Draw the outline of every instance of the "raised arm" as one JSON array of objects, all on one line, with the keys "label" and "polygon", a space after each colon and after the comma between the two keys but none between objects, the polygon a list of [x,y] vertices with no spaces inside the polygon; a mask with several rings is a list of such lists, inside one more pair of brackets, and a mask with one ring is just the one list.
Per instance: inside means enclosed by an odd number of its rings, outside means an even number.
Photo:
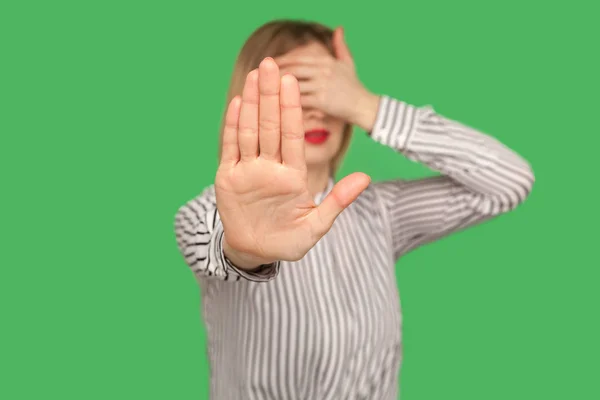
[{"label": "raised arm", "polygon": [[376,117],[370,135],[372,139],[397,151],[413,161],[422,163],[441,174],[441,176],[415,180],[395,179],[372,184],[383,198],[388,213],[393,237],[395,258],[421,245],[514,209],[528,197],[534,182],[534,175],[528,162],[494,138],[456,121],[444,117],[436,113],[431,106],[417,107],[383,95],[379,100]]},{"label": "raised arm", "polygon": [[369,133],[374,140],[395,150],[414,161],[421,163],[442,174],[438,177],[408,181],[397,179],[371,184],[384,200],[391,224],[395,257],[420,245],[513,209],[525,200],[531,190],[534,180],[533,172],[525,160],[495,139],[467,126],[436,114],[432,107],[416,107],[389,97],[373,94],[359,80],[353,58],[345,41],[342,29],[336,28],[333,37],[335,56],[307,57],[290,52],[276,59],[282,69],[302,79],[303,105],[323,110],[328,114],[345,120]]}]

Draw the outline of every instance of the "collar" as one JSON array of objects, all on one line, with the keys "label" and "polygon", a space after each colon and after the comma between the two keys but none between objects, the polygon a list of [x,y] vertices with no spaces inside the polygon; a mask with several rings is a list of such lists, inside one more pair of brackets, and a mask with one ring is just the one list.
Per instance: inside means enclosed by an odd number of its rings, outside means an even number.
[{"label": "collar", "polygon": [[333,176],[330,176],[328,180],[326,188],[322,191],[316,194],[313,200],[318,205],[323,201],[326,196],[330,193],[333,188],[335,184],[335,180]]}]

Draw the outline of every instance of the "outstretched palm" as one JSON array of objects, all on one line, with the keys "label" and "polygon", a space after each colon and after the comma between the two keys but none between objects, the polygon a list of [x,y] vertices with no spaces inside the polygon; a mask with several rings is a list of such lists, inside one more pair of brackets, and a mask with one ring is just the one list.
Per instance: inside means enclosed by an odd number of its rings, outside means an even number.
[{"label": "outstretched palm", "polygon": [[337,183],[327,197],[317,207],[308,189],[307,170],[304,155],[304,133],[298,81],[291,75],[280,76],[278,65],[271,58],[261,61],[259,68],[250,72],[247,77],[241,98],[236,96],[228,106],[221,159],[215,182],[217,206],[223,225],[227,245],[237,252],[246,254],[264,263],[280,260],[292,261],[301,259],[331,227],[338,215],[368,186],[370,179],[367,175],[360,173],[351,174]]}]

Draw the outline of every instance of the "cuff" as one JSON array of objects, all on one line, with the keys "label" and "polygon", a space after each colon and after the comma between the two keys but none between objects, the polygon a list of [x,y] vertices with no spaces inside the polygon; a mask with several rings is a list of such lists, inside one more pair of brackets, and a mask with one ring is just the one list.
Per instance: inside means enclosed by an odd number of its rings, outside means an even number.
[{"label": "cuff", "polygon": [[376,118],[373,128],[369,135],[374,140],[386,146],[391,147],[397,150],[402,150],[407,148],[410,140],[415,129],[415,124],[418,118],[419,108],[404,102],[395,99],[388,96],[381,96]]}]

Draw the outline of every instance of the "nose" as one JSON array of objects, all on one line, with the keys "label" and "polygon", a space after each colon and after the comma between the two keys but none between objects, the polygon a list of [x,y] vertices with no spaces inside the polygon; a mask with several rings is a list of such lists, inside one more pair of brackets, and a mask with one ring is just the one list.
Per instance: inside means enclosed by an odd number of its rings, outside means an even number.
[{"label": "nose", "polygon": [[308,120],[314,119],[319,120],[323,120],[325,117],[325,113],[320,110],[313,108],[303,108],[303,114],[305,119]]}]

